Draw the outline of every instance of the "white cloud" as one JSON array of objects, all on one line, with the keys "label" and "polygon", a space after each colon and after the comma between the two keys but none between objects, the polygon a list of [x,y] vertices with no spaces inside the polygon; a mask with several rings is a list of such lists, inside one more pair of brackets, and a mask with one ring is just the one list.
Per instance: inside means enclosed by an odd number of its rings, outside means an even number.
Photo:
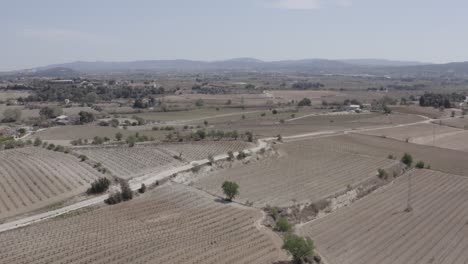
[{"label": "white cloud", "polygon": [[273,1],[272,2],[272,6],[276,8],[288,9],[303,10],[310,10],[319,9],[320,7],[320,1],[318,0],[275,0]]}]

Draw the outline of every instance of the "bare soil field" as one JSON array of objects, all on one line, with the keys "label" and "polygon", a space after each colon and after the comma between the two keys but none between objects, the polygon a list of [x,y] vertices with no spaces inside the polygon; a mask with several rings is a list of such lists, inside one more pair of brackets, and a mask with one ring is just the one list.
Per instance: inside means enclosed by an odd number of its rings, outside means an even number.
[{"label": "bare soil field", "polygon": [[457,128],[464,129],[468,129],[468,118],[454,118],[450,119],[445,119],[441,120],[433,121],[434,124],[447,126]]},{"label": "bare soil field", "polygon": [[181,95],[172,95],[164,97],[164,103],[181,104],[194,104],[198,99],[202,99],[205,105],[216,106],[222,106],[227,104],[228,100],[230,100],[232,105],[238,106],[243,105],[246,107],[264,106],[269,104],[273,105],[274,101],[270,98],[262,94],[203,94],[183,94]]},{"label": "bare soil field", "polygon": [[28,147],[17,149],[0,151],[0,219],[32,211],[61,201],[83,192],[89,187],[89,183],[102,175],[85,163],[80,162],[77,158],[69,154],[65,154],[34,147]]},{"label": "bare soil field", "polygon": [[441,126],[434,124],[428,124],[424,123],[401,127],[387,128],[361,132],[361,133],[371,135],[390,138],[394,139],[422,144],[432,145],[433,141],[437,141],[439,138],[450,137],[451,135],[463,132],[463,130],[458,129],[445,126]]},{"label": "bare soil field", "polygon": [[329,264],[354,263],[379,263],[383,264],[432,263],[446,264],[451,263],[464,263],[468,262],[467,250],[468,246],[467,225],[468,209],[468,178],[427,170],[416,170],[411,175],[411,212],[406,212],[408,192],[408,175],[398,178],[395,183],[358,201],[350,206],[335,212],[327,216],[304,225],[297,230],[299,234],[312,237],[316,243],[317,248]]},{"label": "bare soil field", "polygon": [[317,104],[321,104],[322,100],[329,101],[335,101],[336,96],[340,95],[340,92],[323,90],[272,90],[270,91],[264,91],[264,94],[268,97],[277,101],[281,101],[288,102],[292,100],[296,101],[300,101],[304,98],[309,98],[312,102],[313,105]]},{"label": "bare soil field", "polygon": [[[259,117],[260,112],[251,118],[247,114],[245,119],[239,118],[224,119],[218,120],[216,119],[210,120],[210,124],[219,129],[229,130],[236,129],[240,131],[253,131],[258,137],[267,137],[276,136],[280,134],[283,136],[322,131],[337,130],[342,129],[342,130],[374,127],[386,125],[411,123],[423,120],[422,118],[414,115],[406,115],[400,114],[384,115],[379,113],[343,114],[344,113],[321,114],[315,115],[315,113],[307,114],[303,113],[295,114],[295,118],[303,116],[303,118],[286,121],[293,118],[292,113],[288,113],[273,115],[267,111],[266,117]],[[285,122],[281,123],[282,118]]]},{"label": "bare soil field", "polygon": [[264,229],[260,229],[256,223],[263,217],[260,211],[232,204],[224,204],[213,200],[212,196],[207,196],[199,191],[181,185],[167,184],[129,202],[97,209],[70,217],[65,216],[24,228],[0,234],[0,258],[3,263],[207,263],[272,263],[279,260],[280,252],[278,238]]},{"label": "bare soil field", "polygon": [[195,161],[205,159],[210,155],[215,156],[226,153],[229,151],[235,152],[251,148],[256,144],[242,141],[232,141],[199,141],[188,143],[164,143],[158,146],[158,148],[165,150],[173,154],[173,156],[178,156],[182,153],[181,158],[188,161]]},{"label": "bare soil field", "polygon": [[170,132],[166,131],[159,131],[147,130],[150,128],[146,128],[143,130],[133,131],[129,128],[128,130],[111,127],[100,126],[94,125],[73,125],[71,126],[63,126],[51,127],[41,131],[35,133],[31,138],[33,139],[37,137],[52,143],[54,142],[59,143],[63,145],[70,145],[70,141],[78,139],[85,139],[92,140],[96,136],[103,137],[107,137],[111,139],[115,138],[116,133],[122,133],[124,139],[129,136],[133,135],[137,132],[141,135],[143,135],[157,139],[163,139]]},{"label": "bare soil field", "polygon": [[468,131],[460,129],[431,123],[432,124],[420,124],[402,127],[383,129],[368,131],[364,131],[363,134],[385,137],[409,142],[419,144],[464,151],[468,150]]},{"label": "bare soil field", "polygon": [[160,112],[148,112],[125,115],[122,115],[129,118],[137,116],[150,121],[159,121],[163,122],[172,121],[182,121],[187,120],[209,118],[214,116],[230,114],[237,114],[241,115],[243,111],[239,108],[220,108],[218,111],[214,108],[202,108],[186,111],[182,111]]},{"label": "bare soil field", "polygon": [[415,161],[421,160],[430,165],[432,169],[453,174],[468,176],[468,157],[465,152],[449,149],[403,142],[403,141],[373,136],[352,133],[352,134],[328,137],[324,137],[310,140],[310,146],[318,149],[319,151],[326,150],[365,155],[376,157],[388,157],[388,155],[392,155],[398,159],[402,157],[405,152],[410,153],[413,157]]},{"label": "bare soil field", "polygon": [[289,206],[297,202],[301,204],[326,198],[346,189],[349,185],[353,185],[376,176],[378,168],[387,168],[397,163],[393,160],[323,150],[319,151],[308,146],[308,140],[282,144],[279,150],[281,156],[250,163],[237,167],[225,169],[197,177],[193,180],[195,186],[216,194],[222,196],[221,185],[225,180],[236,181],[240,187],[239,201],[252,201],[256,207],[263,207],[267,204],[277,206]]},{"label": "bare soil field", "polygon": [[426,116],[426,117],[435,119],[448,116],[451,112],[448,110],[439,111],[441,110],[436,108],[430,107],[423,107],[412,105],[410,106],[392,106],[393,111],[401,113],[420,115]]},{"label": "bare soil field", "polygon": [[138,144],[133,147],[128,147],[127,145],[119,146],[93,146],[77,147],[73,148],[74,152],[85,155],[90,159],[96,162],[100,162],[102,166],[108,169],[116,176],[125,179],[129,179],[150,172],[160,171],[182,164],[174,158],[171,153],[162,149],[157,148],[157,144]]}]

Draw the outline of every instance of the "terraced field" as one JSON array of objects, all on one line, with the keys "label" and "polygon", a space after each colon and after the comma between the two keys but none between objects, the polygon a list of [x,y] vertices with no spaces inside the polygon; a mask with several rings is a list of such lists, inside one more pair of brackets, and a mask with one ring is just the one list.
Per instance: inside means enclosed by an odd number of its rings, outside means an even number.
[{"label": "terraced field", "polygon": [[411,177],[411,205],[413,209],[410,213],[404,211],[407,205],[408,176],[398,178],[395,183],[351,205],[320,219],[311,222],[299,228],[297,232],[313,238],[319,251],[325,258],[329,264],[354,263],[404,264],[411,263],[432,263],[445,264],[468,263],[468,228],[467,224],[468,210],[468,179],[464,177],[426,170],[416,170]]},{"label": "terraced field", "polygon": [[56,203],[85,191],[89,187],[89,183],[102,175],[88,165],[79,161],[76,157],[67,154],[50,151],[40,148],[28,147],[17,149],[0,151],[0,219],[32,211]]},{"label": "terraced field", "polygon": [[315,201],[329,196],[346,189],[348,185],[352,185],[376,176],[378,168],[387,168],[397,163],[393,160],[323,150],[319,151],[308,146],[308,141],[304,140],[282,145],[279,151],[283,153],[281,157],[262,160],[242,166],[223,170],[195,179],[195,186],[209,191],[218,195],[222,195],[220,187],[225,180],[236,181],[240,186],[240,193],[239,200],[254,202],[254,206],[261,207],[266,205],[287,206],[295,202],[301,203]]},{"label": "terraced field", "polygon": [[399,159],[406,152],[411,153],[415,161],[421,160],[430,165],[432,169],[453,174],[468,176],[468,156],[466,152],[424,145],[420,145],[392,139],[353,133],[352,134],[314,139],[309,140],[310,147],[315,148],[319,151],[323,151],[330,150],[335,151],[383,158],[392,155]]},{"label": "terraced field", "polygon": [[129,179],[150,172],[161,171],[180,164],[180,162],[173,158],[172,154],[159,148],[154,144],[145,144],[143,145],[135,145],[134,147],[122,146],[110,146],[88,147],[77,147],[73,149],[76,153],[85,155],[90,159],[96,162],[100,162],[104,167],[108,169],[116,176],[125,179]]},{"label": "terraced field", "polygon": [[189,161],[193,161],[205,159],[210,155],[214,156],[227,153],[229,151],[235,152],[254,147],[255,144],[242,141],[197,141],[199,142],[185,143],[165,143],[158,146],[158,148],[165,150],[177,156],[182,152],[182,158]]},{"label": "terraced field", "polygon": [[278,259],[280,251],[275,236],[262,229],[258,229],[255,222],[261,219],[261,211],[218,202],[198,191],[181,185],[172,184],[163,186],[137,199],[124,203],[94,210],[77,216],[52,220],[24,228],[0,234],[0,259],[2,263],[165,263],[272,263]]}]

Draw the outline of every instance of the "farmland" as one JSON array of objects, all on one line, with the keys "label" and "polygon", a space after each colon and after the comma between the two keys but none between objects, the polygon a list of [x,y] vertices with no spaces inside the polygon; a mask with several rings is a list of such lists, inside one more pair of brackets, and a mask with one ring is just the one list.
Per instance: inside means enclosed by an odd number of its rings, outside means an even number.
[{"label": "farmland", "polygon": [[260,137],[268,137],[280,135],[285,136],[312,132],[336,130],[343,130],[374,127],[388,125],[403,124],[417,122],[425,119],[413,115],[399,114],[385,115],[378,113],[364,113],[360,114],[338,113],[321,113],[317,111],[308,113],[304,112],[295,113],[289,112],[274,114],[264,111],[268,113],[264,117],[259,113],[249,115],[245,115],[245,119],[237,117],[235,118],[229,117],[209,120],[210,125],[220,129],[237,129],[240,131],[252,131]]},{"label": "farmland", "polygon": [[413,144],[398,140],[352,133],[350,134],[331,137],[326,137],[310,140],[310,146],[315,148],[319,151],[327,150],[340,152],[351,153],[361,155],[368,155],[374,157],[388,157],[390,154],[397,158],[401,158],[405,152],[411,153],[415,160],[421,160],[430,165],[432,169],[452,174],[468,176],[468,158],[465,152],[424,145]]},{"label": "farmland", "polygon": [[468,131],[448,126],[431,123],[418,124],[409,126],[380,129],[362,132],[364,134],[390,138],[409,142],[417,144],[434,146],[437,147],[457,150],[464,151],[468,151]]},{"label": "farmland", "polygon": [[468,241],[466,230],[468,178],[426,170],[417,170],[411,173],[411,203],[412,211],[404,212],[407,207],[408,175],[400,178],[392,185],[361,200],[348,207],[322,218],[303,225],[299,228],[298,233],[309,236],[314,237],[320,252],[330,264],[349,263],[442,263],[466,263],[468,259],[466,252]]},{"label": "farmland", "polygon": [[193,189],[179,185],[173,184],[160,187],[138,199],[119,205],[98,209],[72,217],[59,218],[25,228],[0,234],[0,259],[6,263],[182,263],[272,263],[280,258],[280,250],[275,242],[278,238],[263,229],[258,229],[255,223],[261,218],[261,213],[253,209],[220,203]]},{"label": "farmland", "polygon": [[262,207],[266,205],[287,206],[296,202],[300,203],[313,202],[335,194],[346,189],[348,185],[355,185],[365,180],[377,176],[377,168],[389,168],[396,162],[385,158],[376,158],[324,150],[320,152],[308,147],[308,142],[300,141],[282,145],[278,151],[281,155],[275,158],[263,160],[238,167],[227,169],[195,179],[195,186],[216,194],[221,195],[219,187],[224,180],[234,180],[242,186],[242,192],[239,197],[240,200],[253,202],[255,206]]},{"label": "farmland", "polygon": [[73,148],[76,153],[85,155],[90,159],[101,164],[106,168],[110,170],[114,175],[124,179],[129,179],[136,176],[140,176],[150,171],[160,171],[177,165],[180,163],[168,152],[157,148],[152,144],[145,145],[137,145],[131,148],[124,146],[84,147]]},{"label": "farmland", "polygon": [[75,157],[70,155],[33,147],[28,148],[0,151],[0,219],[2,219],[20,214],[29,212],[56,203],[85,191],[88,187],[90,182],[99,177],[99,173],[90,166],[81,162]]}]

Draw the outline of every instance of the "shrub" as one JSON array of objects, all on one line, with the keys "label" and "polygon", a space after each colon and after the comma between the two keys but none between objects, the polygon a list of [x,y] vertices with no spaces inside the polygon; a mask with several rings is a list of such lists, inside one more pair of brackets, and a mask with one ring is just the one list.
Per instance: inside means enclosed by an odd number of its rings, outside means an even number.
[{"label": "shrub", "polygon": [[279,133],[277,136],[277,141],[281,141],[280,142],[282,141],[282,137]]},{"label": "shrub", "polygon": [[381,179],[387,179],[388,177],[388,176],[387,172],[383,169],[379,168],[378,171],[378,177]]},{"label": "shrub", "polygon": [[109,179],[103,177],[101,178],[100,178],[91,183],[91,186],[87,191],[88,194],[95,194],[102,193],[108,190],[109,187],[111,183]]},{"label": "shrub", "polygon": [[234,153],[231,151],[229,151],[227,152],[228,156],[228,160],[232,161],[233,159],[234,161]]},{"label": "shrub", "polygon": [[133,147],[135,144],[137,140],[137,138],[135,136],[131,135],[127,137],[126,142],[129,146],[129,147]]},{"label": "shrub", "polygon": [[118,191],[109,195],[108,200],[107,198],[104,202],[110,205],[119,203],[123,201],[121,192],[118,192]]},{"label": "shrub", "polygon": [[53,144],[49,144],[47,148],[49,150],[53,150],[55,147],[55,145]]},{"label": "shrub", "polygon": [[237,156],[237,159],[240,160],[241,160],[247,157],[247,154],[245,152],[241,151],[240,150]]},{"label": "shrub", "polygon": [[79,158],[82,162],[87,160],[88,159],[86,155],[81,154],[80,156],[79,154]]},{"label": "shrub", "polygon": [[247,141],[249,142],[253,142],[253,133],[249,131],[245,132],[245,133],[247,137]]},{"label": "shrub", "polygon": [[203,99],[197,99],[195,103],[195,104],[197,107],[201,107],[205,104],[204,103]]},{"label": "shrub", "polygon": [[395,159],[395,157],[391,154],[389,154],[387,158],[390,159]]},{"label": "shrub", "polygon": [[125,201],[131,200],[133,197],[133,193],[127,181],[121,180],[120,183],[121,192],[122,200]]},{"label": "shrub", "polygon": [[208,158],[210,165],[213,165],[215,161],[215,160],[213,156],[214,155],[209,154],[211,155],[208,155]]},{"label": "shrub", "polygon": [[145,193],[146,189],[146,185],[143,183],[142,182],[140,189],[139,187],[138,192],[142,194],[143,193]]},{"label": "shrub", "polygon": [[406,166],[410,167],[412,165],[413,159],[411,155],[409,153],[405,153],[401,160],[401,162],[405,164]]},{"label": "shrub", "polygon": [[425,167],[425,163],[422,161],[418,161],[415,166],[415,167],[419,169],[423,169]]},{"label": "shrub", "polygon": [[35,138],[34,143],[33,145],[36,146],[40,146],[42,144],[42,140],[39,138]]},{"label": "shrub", "polygon": [[191,169],[192,172],[194,173],[198,173],[200,169],[201,168],[199,164],[195,163],[194,163],[192,168]]},{"label": "shrub", "polygon": [[225,181],[222,185],[223,192],[226,196],[226,200],[228,201],[232,201],[233,198],[239,194],[239,185],[235,182]]},{"label": "shrub", "polygon": [[115,137],[117,141],[121,141],[122,137],[123,139],[123,134],[119,132],[117,132],[115,136]]},{"label": "shrub", "polygon": [[298,106],[311,106],[311,100],[308,98],[303,98],[300,102],[299,100]]},{"label": "shrub", "polygon": [[286,250],[293,258],[293,263],[303,263],[305,258],[310,258],[314,256],[314,246],[313,241],[309,238],[305,239],[301,237],[294,234],[287,234],[283,239],[283,243],[284,243],[282,248]]},{"label": "shrub", "polygon": [[291,225],[286,217],[280,217],[276,222],[276,230],[280,232],[290,232],[292,229],[292,225]]},{"label": "shrub", "polygon": [[273,109],[272,112],[272,114],[276,115],[278,112],[276,109]]}]

